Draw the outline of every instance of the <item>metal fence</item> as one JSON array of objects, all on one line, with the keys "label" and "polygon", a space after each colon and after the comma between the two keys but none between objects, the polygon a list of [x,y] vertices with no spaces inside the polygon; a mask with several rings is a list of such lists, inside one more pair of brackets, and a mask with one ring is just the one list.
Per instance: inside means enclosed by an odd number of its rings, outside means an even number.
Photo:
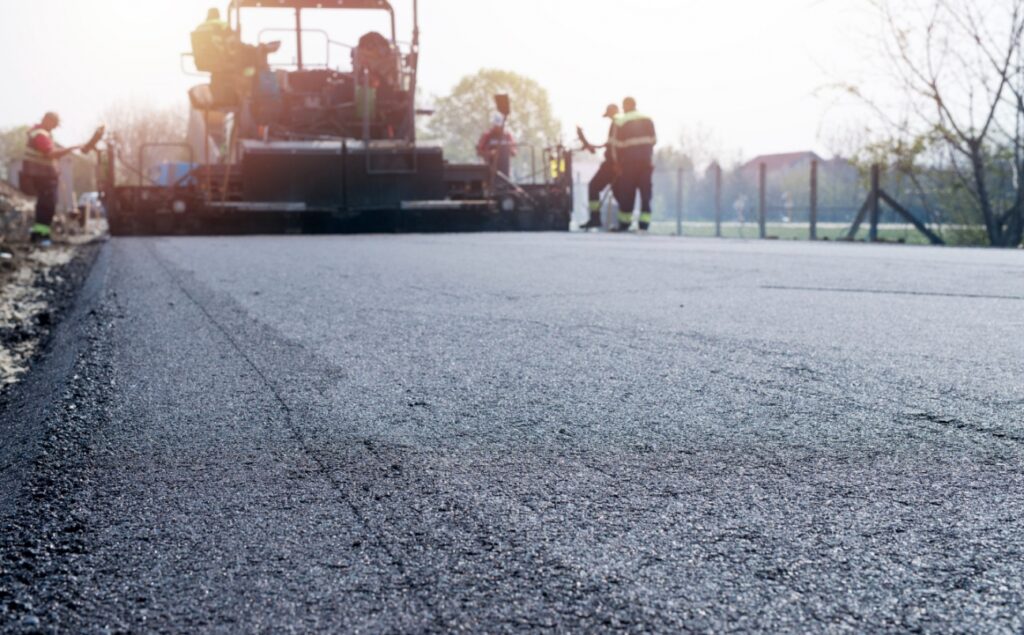
[{"label": "metal fence", "polygon": [[[753,162],[727,172],[715,163],[699,174],[683,169],[656,169],[653,177],[654,187],[652,232],[681,235],[754,238],[848,239],[862,230],[872,239],[905,240],[932,240],[925,226],[928,211],[913,205],[913,200],[896,178],[888,178],[879,165],[870,171],[863,171],[852,163],[838,160],[809,160],[781,167]],[[577,174],[576,207],[578,218],[586,215],[586,181]],[[604,215],[610,226],[617,210],[611,197],[606,196]],[[895,201],[904,198],[903,206]],[[898,193],[890,197],[885,191]]]}]

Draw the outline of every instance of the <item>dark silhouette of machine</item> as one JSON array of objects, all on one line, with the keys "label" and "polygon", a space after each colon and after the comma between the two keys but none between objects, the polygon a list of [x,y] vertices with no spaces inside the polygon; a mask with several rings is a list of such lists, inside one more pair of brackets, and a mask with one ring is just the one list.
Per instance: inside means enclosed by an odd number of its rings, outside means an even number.
[{"label": "dark silhouette of machine", "polygon": [[[133,184],[115,182],[119,152],[115,142],[106,144],[103,192],[112,234],[195,232],[223,233],[286,230],[351,232],[402,231],[568,230],[572,207],[571,151],[561,146],[540,149],[541,169],[525,183],[517,183],[484,164],[453,164],[444,159],[442,147],[416,142],[416,117],[430,113],[417,110],[415,101],[419,55],[418,1],[412,0],[413,38],[404,48],[397,39],[394,8],[385,0],[232,0],[225,25],[215,41],[193,32],[193,57],[197,71],[208,73],[211,80],[189,91],[191,106],[204,122],[201,146],[176,143],[147,144],[138,150],[139,165],[126,166],[135,176]],[[303,19],[308,9],[373,9],[388,13],[391,33],[367,32],[352,47],[333,41],[321,29],[305,29]],[[239,37],[242,22],[250,10],[291,8],[296,58],[287,68],[275,67],[266,60],[281,43],[244,44]],[[180,146],[186,168],[157,181],[147,172],[144,159],[170,146]],[[327,60],[310,63],[304,59],[303,36],[313,33],[327,37]],[[330,51],[349,48],[350,70],[333,68]],[[502,95],[495,102],[507,117],[512,106]]]}]

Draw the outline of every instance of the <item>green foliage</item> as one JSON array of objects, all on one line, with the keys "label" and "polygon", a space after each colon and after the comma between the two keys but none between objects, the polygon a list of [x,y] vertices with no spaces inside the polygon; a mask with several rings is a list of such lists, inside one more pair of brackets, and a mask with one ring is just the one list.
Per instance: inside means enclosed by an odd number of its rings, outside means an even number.
[{"label": "green foliage", "polygon": [[0,130],[0,163],[6,163],[13,160],[20,159],[23,154],[27,138],[28,126],[19,126]]},{"label": "green foliage", "polygon": [[1024,167],[1024,125],[1024,88],[1020,83],[1024,14],[1020,1],[1009,2],[1005,12],[995,11],[1002,3],[979,3],[966,0],[926,0],[920,3],[902,3],[891,0],[873,0],[885,28],[880,39],[882,53],[890,64],[894,81],[904,94],[905,109],[902,113],[853,91],[875,110],[882,125],[896,138],[882,140],[872,151],[889,161],[877,161],[904,178],[934,221],[986,226],[987,242],[993,246],[1017,247],[1024,237],[1024,192],[1018,176]]},{"label": "green foliage", "polygon": [[187,160],[189,156],[187,149],[173,146],[151,147],[142,153],[143,145],[158,143],[181,144],[186,141],[188,124],[187,107],[156,107],[140,104],[119,103],[107,108],[103,114],[103,120],[110,134],[116,141],[118,148],[118,182],[138,182],[138,170],[146,171],[163,161],[178,161]]},{"label": "green foliage", "polygon": [[674,145],[662,145],[656,149],[654,157],[654,164],[659,169],[674,170],[683,169],[684,173],[688,175],[692,175],[695,169],[694,162],[691,156],[683,149]]},{"label": "green foliage", "polygon": [[26,141],[28,126],[19,126],[0,130],[0,179],[5,179],[11,181],[15,180],[13,175],[7,173],[8,165],[13,161],[18,160],[22,157],[24,150]]},{"label": "green foliage", "polygon": [[[5,179],[12,182],[16,181],[16,175],[5,172],[11,162],[20,160],[24,154],[29,126],[23,125],[0,130],[0,179]],[[94,164],[90,159],[77,155],[71,155],[73,182],[72,186],[75,192],[91,191],[95,189],[95,173]]]},{"label": "green foliage", "polygon": [[[935,224],[938,231],[949,244],[970,245],[983,245],[991,242],[985,231],[984,216],[975,188],[973,171],[950,153],[944,131],[936,128],[928,134],[885,137],[865,145],[855,159],[866,185],[871,164],[884,165],[883,188],[922,219]],[[1016,192],[1014,180],[1012,148],[989,143],[980,149],[987,168],[986,177],[989,199],[999,209],[1006,209],[1013,205]]]},{"label": "green foliage", "polygon": [[[655,172],[653,176],[653,194],[652,205],[655,218],[674,219],[677,213],[680,203],[679,199],[680,185],[682,185],[684,199],[696,177],[694,162],[692,158],[685,148],[675,145],[663,145],[656,148],[654,156]],[[682,177],[682,183],[678,180]]]},{"label": "green foliage", "polygon": [[494,94],[508,93],[511,99],[512,113],[507,125],[520,146],[514,169],[521,178],[529,174],[531,146],[536,153],[539,165],[543,148],[558,142],[562,125],[553,115],[547,90],[534,80],[510,71],[483,68],[474,75],[463,77],[449,95],[436,99],[435,112],[427,126],[427,136],[444,142],[446,158],[453,161],[477,161],[475,147],[480,135],[490,127],[490,119],[495,110],[493,99]]}]

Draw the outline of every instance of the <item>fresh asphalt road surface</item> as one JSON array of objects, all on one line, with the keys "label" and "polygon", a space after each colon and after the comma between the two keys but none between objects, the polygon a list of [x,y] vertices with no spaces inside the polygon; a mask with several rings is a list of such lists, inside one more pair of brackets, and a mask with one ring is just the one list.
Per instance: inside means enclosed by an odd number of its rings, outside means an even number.
[{"label": "fresh asphalt road surface", "polygon": [[93,269],[97,305],[82,322],[99,324],[76,369],[92,383],[73,416],[80,442],[69,446],[56,516],[74,516],[75,548],[57,549],[44,582],[60,592],[35,599],[34,614],[68,630],[360,631],[683,630],[1022,631],[1024,620],[1024,260],[1022,252],[842,244],[722,241],[609,235],[482,235],[113,239]]}]

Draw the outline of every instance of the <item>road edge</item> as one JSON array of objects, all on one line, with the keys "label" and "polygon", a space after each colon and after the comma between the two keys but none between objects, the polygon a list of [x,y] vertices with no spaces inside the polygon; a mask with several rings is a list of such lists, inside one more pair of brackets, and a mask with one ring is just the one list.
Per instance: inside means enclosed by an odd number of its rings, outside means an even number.
[{"label": "road edge", "polygon": [[0,400],[0,425],[3,431],[4,443],[0,451],[0,517],[7,516],[15,511],[18,497],[24,488],[33,463],[37,459],[48,424],[61,405],[64,389],[72,375],[75,361],[87,344],[83,327],[85,320],[98,306],[109,266],[109,243],[102,243],[91,254],[86,254],[85,273],[79,281],[72,281],[71,302],[58,313],[55,327],[47,336],[24,378],[7,389]]}]

